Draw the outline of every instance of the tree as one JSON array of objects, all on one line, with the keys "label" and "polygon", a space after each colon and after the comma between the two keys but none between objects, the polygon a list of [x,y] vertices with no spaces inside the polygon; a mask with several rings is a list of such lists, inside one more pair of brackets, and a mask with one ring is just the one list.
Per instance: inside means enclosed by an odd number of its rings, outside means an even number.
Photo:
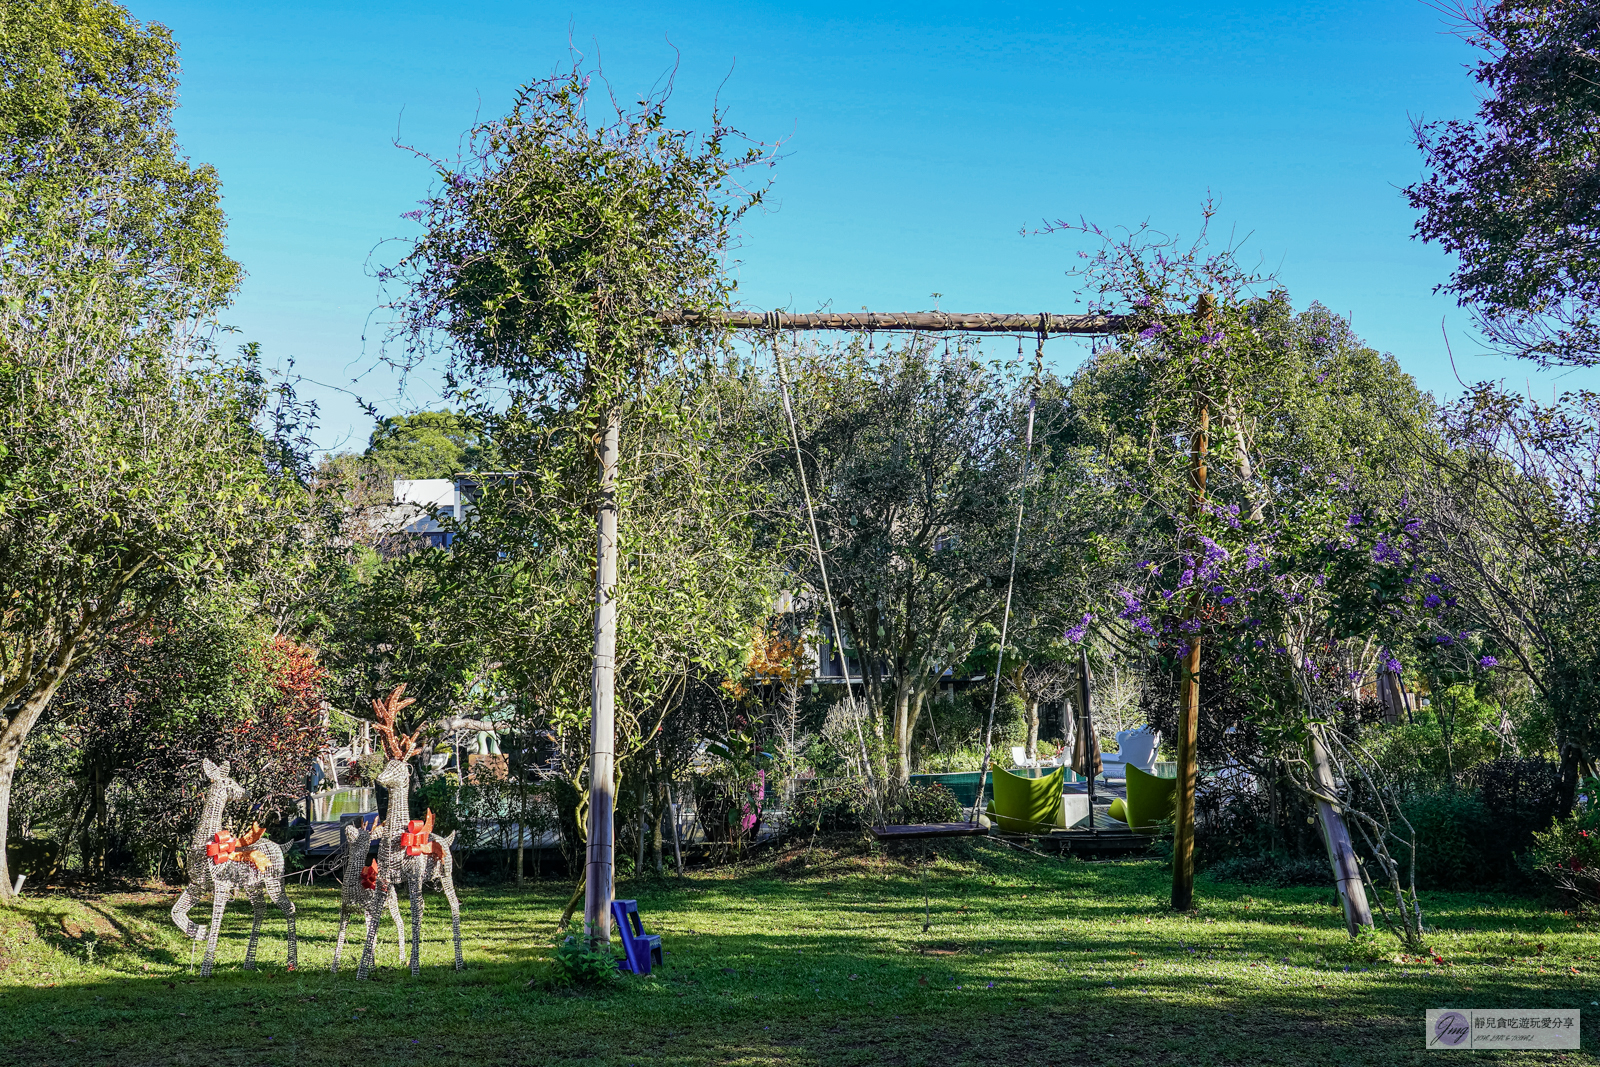
[{"label": "tree", "polygon": [[1496,668],[1523,675],[1553,716],[1560,767],[1563,811],[1572,809],[1580,779],[1600,753],[1600,689],[1594,681],[1600,661],[1600,576],[1593,566],[1600,540],[1600,395],[1578,390],[1544,405],[1484,382],[1442,411],[1442,434],[1415,437],[1415,450],[1427,463],[1426,476],[1408,480],[1409,519],[1418,522],[1427,545],[1431,624],[1422,635],[1425,646],[1482,647],[1460,667],[1486,656]]},{"label": "tree", "polygon": [[1472,309],[1486,337],[1506,352],[1547,365],[1593,366],[1600,362],[1600,9],[1579,0],[1502,0],[1494,4],[1474,3],[1456,8],[1465,40],[1485,53],[1473,75],[1485,91],[1475,121],[1417,122],[1416,140],[1432,173],[1405,191],[1413,207],[1423,213],[1414,232],[1425,241],[1437,242],[1460,259],[1446,290]]},{"label": "tree", "polygon": [[[616,781],[627,767],[642,796],[647,778],[658,801],[664,801],[666,773],[687,763],[701,737],[693,691],[739,676],[749,655],[754,626],[767,618],[777,597],[778,560],[793,531],[769,522],[762,529],[779,544],[763,543],[753,518],[763,508],[754,468],[762,453],[748,408],[760,392],[746,377],[710,362],[663,375],[623,413],[633,431],[622,444],[619,462],[632,473],[617,499],[628,536],[621,544],[617,592],[620,610],[614,656]],[[444,598],[462,607],[461,629],[440,639],[480,648],[501,666],[497,675],[516,700],[524,735],[546,728],[560,749],[573,786],[581,791],[588,762],[592,660],[586,651],[594,620],[589,597],[594,570],[585,534],[592,517],[590,434],[578,419],[514,405],[494,417],[495,438],[516,472],[484,481],[471,523],[458,534],[449,554],[451,581]]]},{"label": "tree", "polygon": [[698,313],[724,305],[732,285],[720,263],[740,216],[762,196],[733,182],[736,171],[771,159],[759,145],[739,154],[726,151],[739,137],[716,111],[704,136],[667,125],[665,110],[670,88],[642,98],[632,112],[617,104],[603,121],[588,114],[592,75],[579,67],[524,87],[509,116],[474,128],[465,160],[454,163],[431,159],[441,183],[414,216],[426,229],[406,257],[381,277],[408,289],[398,309],[410,360],[445,349],[451,382],[503,383],[522,401],[568,414],[592,436],[592,497],[597,533],[593,645],[589,852],[584,916],[589,937],[609,937],[613,854],[614,695],[617,635],[619,493],[628,474],[619,467],[623,413],[663,363],[672,360],[706,331],[670,323],[662,312],[681,313],[678,323],[695,321]]},{"label": "tree", "polygon": [[[192,830],[205,781],[195,771],[202,757],[233,762],[236,778],[251,793],[252,818],[270,828],[294,813],[305,787],[305,771],[326,747],[321,669],[308,649],[264,632],[264,626],[225,603],[201,602],[172,616],[153,620],[141,631],[122,633],[97,650],[69,675],[37,727],[18,775],[19,785],[32,776],[41,745],[53,743],[67,750],[65,792],[52,834],[62,845],[78,840],[85,873],[109,874],[113,852],[132,853],[154,872],[183,862],[186,836]],[[41,763],[42,773],[58,769]]]},{"label": "tree", "polygon": [[[1257,667],[1274,677],[1278,698],[1265,706],[1290,719],[1284,729],[1316,751],[1322,694],[1301,684],[1307,658],[1328,629],[1319,579],[1309,568],[1272,575],[1260,568],[1273,552],[1325,533],[1339,486],[1371,471],[1394,469],[1375,462],[1411,446],[1401,431],[1430,412],[1426,399],[1393,363],[1360,345],[1345,325],[1319,307],[1295,317],[1285,292],[1253,293],[1263,281],[1238,268],[1234,248],[1210,249],[1204,235],[1187,249],[1168,238],[1138,232],[1106,241],[1086,272],[1101,310],[1131,308],[1143,326],[1104,349],[1074,384],[1081,434],[1112,459],[1125,489],[1143,499],[1145,513],[1139,535],[1123,542],[1134,552],[1121,583],[1109,590],[1117,622],[1103,631],[1132,652],[1154,641],[1159,669],[1177,672],[1179,778],[1172,905],[1185,910],[1192,899],[1194,790],[1204,641],[1239,640],[1240,619],[1284,631],[1250,632],[1244,649],[1300,649],[1299,656]],[[1325,802],[1321,812],[1339,882],[1351,906],[1351,922],[1370,923],[1338,804]],[[1372,669],[1378,649],[1339,648],[1347,672]],[[1294,610],[1256,609],[1254,603],[1278,605],[1280,595]]]},{"label": "tree", "polygon": [[[794,361],[794,402],[800,445],[810,467],[819,529],[845,634],[849,656],[859,663],[873,732],[881,739],[887,726],[897,780],[908,780],[913,736],[925,702],[946,670],[968,658],[982,623],[998,624],[1006,595],[1031,383],[1000,367],[983,365],[961,348],[942,356],[925,338],[870,356],[859,343],[799,353]],[[1017,567],[1014,611],[1056,611],[1082,570],[1085,545],[1097,519],[1112,521],[1118,509],[1089,471],[1089,457],[1053,443],[1062,401],[1053,381],[1039,383],[1039,420]],[[774,452],[773,474],[793,490],[785,502],[804,521],[792,459]],[[822,585],[809,554],[791,564],[816,590]]]},{"label": "tree", "polygon": [[294,473],[289,452],[251,426],[268,397],[254,363],[216,364],[198,324],[227,297],[239,274],[224,252],[215,176],[177,157],[170,126],[176,71],[174,48],[164,29],[141,26],[112,4],[78,5],[14,5],[7,9],[7,68],[53,53],[52,79],[7,98],[16,134],[0,140],[7,204],[0,253],[0,605],[0,899],[11,892],[3,851],[13,773],[27,736],[68,674],[89,654],[119,634],[137,631],[190,590],[257,568],[259,532],[279,521],[280,481]]},{"label": "tree", "polygon": [[393,477],[411,479],[450,478],[459,473],[494,468],[494,451],[479,421],[468,414],[448,411],[425,411],[382,419],[372,433],[364,456]]}]

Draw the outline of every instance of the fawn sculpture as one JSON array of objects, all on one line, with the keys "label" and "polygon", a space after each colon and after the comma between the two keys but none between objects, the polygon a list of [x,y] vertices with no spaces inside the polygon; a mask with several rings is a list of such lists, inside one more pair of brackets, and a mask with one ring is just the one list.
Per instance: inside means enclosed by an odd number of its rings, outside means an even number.
[{"label": "fawn sculpture", "polygon": [[414,699],[401,699],[406,685],[399,685],[383,700],[373,700],[375,726],[391,759],[376,778],[388,791],[388,806],[380,841],[375,887],[383,892],[374,892],[366,901],[366,942],[356,977],[366,979],[374,963],[376,937],[383,894],[402,881],[407,885],[412,917],[410,968],[413,977],[420,974],[421,921],[423,909],[422,894],[426,883],[432,881],[445,895],[451,910],[456,971],[465,969],[461,947],[459,903],[452,880],[453,861],[450,849],[456,833],[441,837],[432,833],[432,811],[422,820],[411,820],[409,811],[410,757],[418,751],[417,741],[425,726],[404,737],[396,735],[395,722],[398,712],[414,703]]},{"label": "fawn sculpture", "polygon": [[[259,825],[239,839],[221,829],[224,810],[229,802],[247,799],[248,793],[230,777],[231,765],[225,760],[220,766],[202,759],[202,769],[209,781],[200,820],[187,857],[191,880],[171,909],[172,920],[187,937],[208,942],[200,974],[207,978],[213,969],[220,924],[226,905],[236,890],[243,890],[253,905],[253,923],[243,968],[255,969],[255,956],[268,894],[287,918],[287,969],[294,970],[297,964],[295,906],[288,898],[283,885],[284,859],[278,845],[262,838]],[[208,889],[212,894],[212,921],[206,926],[195,925],[187,916],[194,905]]]},{"label": "fawn sculpture", "polygon": [[[331,966],[332,973],[337,974],[351,914],[365,916],[370,897],[380,893],[378,862],[366,863],[373,834],[381,834],[382,825],[364,822],[359,825],[347,825],[342,828],[343,841],[347,850],[337,938]],[[393,885],[386,885],[382,893],[396,929],[400,962],[404,962],[406,939],[405,930]]]}]

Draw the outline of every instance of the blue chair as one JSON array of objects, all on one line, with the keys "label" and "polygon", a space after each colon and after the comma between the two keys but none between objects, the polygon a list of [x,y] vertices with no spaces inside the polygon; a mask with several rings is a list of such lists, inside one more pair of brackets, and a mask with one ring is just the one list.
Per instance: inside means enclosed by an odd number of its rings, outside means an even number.
[{"label": "blue chair", "polygon": [[653,964],[660,964],[662,960],[661,936],[644,933],[636,901],[631,899],[616,899],[611,906],[614,923],[621,939],[625,954],[624,959],[618,961],[618,968],[639,975],[650,975]]}]

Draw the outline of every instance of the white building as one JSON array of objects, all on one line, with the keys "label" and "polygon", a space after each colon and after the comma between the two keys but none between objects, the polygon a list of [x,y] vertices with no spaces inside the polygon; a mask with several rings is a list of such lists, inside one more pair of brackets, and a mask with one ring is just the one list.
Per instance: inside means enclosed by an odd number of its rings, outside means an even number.
[{"label": "white building", "polygon": [[463,502],[455,479],[395,479],[394,484],[394,503],[390,512],[390,526],[394,531],[426,537],[432,547],[448,547],[455,534],[443,526],[439,520],[461,519]]}]

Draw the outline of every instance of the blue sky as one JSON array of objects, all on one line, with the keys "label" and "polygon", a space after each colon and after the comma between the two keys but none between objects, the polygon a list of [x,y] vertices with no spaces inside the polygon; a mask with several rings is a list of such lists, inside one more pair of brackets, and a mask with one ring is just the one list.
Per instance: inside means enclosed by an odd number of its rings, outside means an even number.
[{"label": "blue sky", "polygon": [[[681,126],[701,123],[718,91],[735,124],[756,138],[786,142],[766,212],[748,217],[739,268],[742,301],[753,308],[914,310],[939,305],[952,310],[1071,311],[1081,306],[1067,273],[1081,244],[1068,236],[1020,236],[1019,231],[1056,217],[1194,233],[1202,201],[1214,197],[1222,230],[1250,236],[1246,248],[1284,281],[1299,307],[1316,300],[1353,317],[1356,330],[1442,397],[1458,390],[1444,351],[1440,320],[1449,327],[1462,377],[1529,379],[1537,391],[1589,383],[1577,374],[1555,381],[1481,353],[1469,338],[1467,315],[1432,289],[1449,275],[1449,260],[1410,238],[1413,216],[1398,190],[1422,171],[1409,134],[1412,117],[1468,116],[1476,102],[1465,66],[1474,57],[1431,6],[1410,0],[1297,7],[1273,3],[1149,4],[630,4],[206,3],[133,0],[134,15],[168,24],[182,47],[184,82],[177,127],[185,152],[221,172],[232,252],[249,276],[226,321],[313,380],[352,389],[387,414],[437,402],[426,374],[400,393],[392,376],[375,369],[382,329],[370,263],[392,258],[415,227],[399,217],[427,190],[431,172],[392,140],[449,155],[475,117],[503,114],[517,86],[567,61],[569,42],[601,62],[620,96],[648,88],[678,63],[672,116]],[[323,405],[322,447],[362,447],[371,424],[349,394],[308,386]],[[1055,341],[1050,353],[1063,371],[1082,357],[1075,341]]]}]

